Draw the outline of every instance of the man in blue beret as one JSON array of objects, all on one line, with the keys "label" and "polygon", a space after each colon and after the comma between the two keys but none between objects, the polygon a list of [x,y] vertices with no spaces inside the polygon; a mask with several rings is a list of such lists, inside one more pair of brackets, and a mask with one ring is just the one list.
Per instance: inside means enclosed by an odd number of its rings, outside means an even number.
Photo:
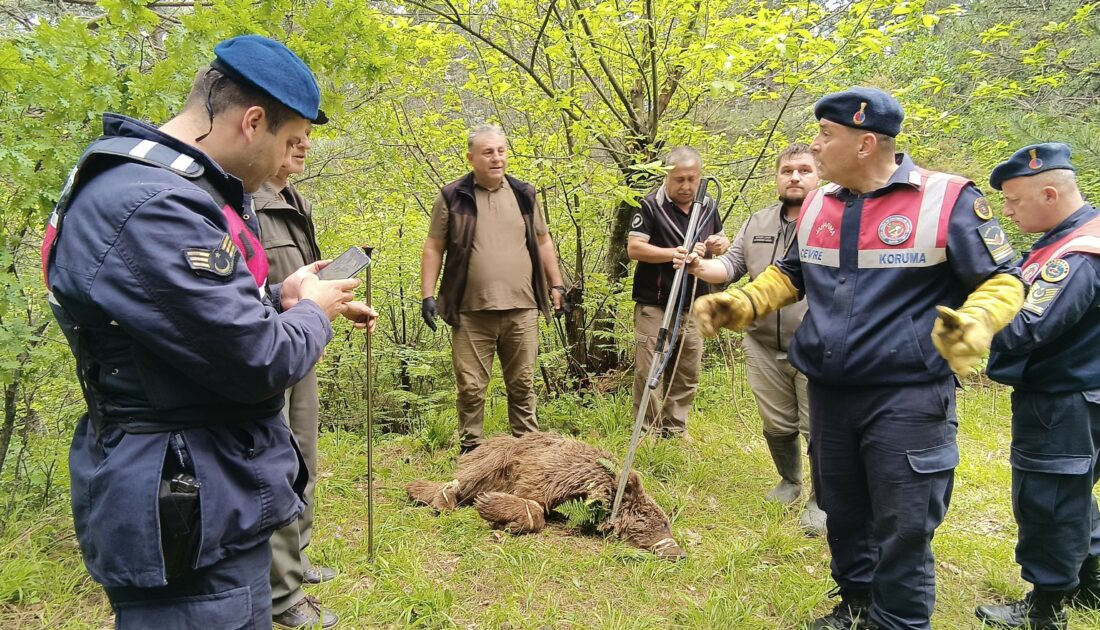
[{"label": "man in blue beret", "polygon": [[1085,202],[1078,188],[1068,146],[1059,142],[1026,146],[993,170],[989,183],[1004,194],[1004,214],[1024,232],[1043,233],[1023,262],[1023,278],[1031,284],[1022,311],[994,338],[987,372],[992,379],[1012,386],[1012,505],[1019,532],[1016,554],[1023,579],[1034,586],[1024,599],[1003,605],[983,605],[976,610],[977,616],[988,624],[1010,628],[1059,629],[1067,627],[1066,601],[1091,608],[1100,607],[1100,515],[1092,490],[1100,476],[1100,338],[1100,212]]},{"label": "man in blue beret", "polygon": [[794,241],[784,257],[755,277],[748,285],[698,299],[694,308],[702,333],[713,335],[721,327],[741,330],[756,319],[805,297],[809,308],[789,349],[789,361],[808,378],[812,475],[819,505],[826,513],[832,573],[842,601],[810,626],[817,630],[859,628],[928,629],[934,606],[934,560],[929,543],[947,511],[959,455],[956,441],[955,376],[964,377],[988,350],[991,336],[1014,316],[1023,301],[1023,286],[1011,262],[1015,256],[987,202],[972,182],[962,177],[924,170],[895,148],[904,113],[895,98],[880,90],[858,87],[825,96],[815,106],[820,131],[811,146],[823,178],[833,182],[808,194],[801,208]]},{"label": "man in blue beret", "polygon": [[70,451],[72,506],[77,536],[88,572],[106,589],[118,628],[270,628],[272,623],[269,577],[271,531],[295,519],[302,509],[302,458],[281,415],[284,390],[307,374],[332,336],[331,320],[342,313],[363,328],[372,328],[376,313],[352,298],[357,279],[322,281],[315,276],[323,262],[301,268],[279,285],[267,285],[268,262],[247,197],[276,172],[319,115],[320,92],[309,68],[281,43],[247,35],[218,44],[213,65],[199,72],[181,112],[159,128],[118,114],[104,114],[104,135],[87,148],[67,183],[48,226],[42,254],[51,307],[74,354],[88,410],[78,422]]}]

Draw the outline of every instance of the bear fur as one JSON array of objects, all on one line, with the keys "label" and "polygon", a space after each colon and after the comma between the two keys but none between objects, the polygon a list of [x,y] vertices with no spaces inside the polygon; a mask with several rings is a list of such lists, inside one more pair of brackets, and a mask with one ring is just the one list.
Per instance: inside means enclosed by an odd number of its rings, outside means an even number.
[{"label": "bear fur", "polygon": [[586,443],[551,433],[528,433],[519,438],[506,435],[492,437],[474,450],[459,457],[455,480],[445,483],[420,480],[409,483],[405,488],[411,501],[441,510],[449,510],[472,503],[478,513],[496,528],[516,533],[533,533],[544,529],[546,515],[556,507],[573,499],[595,500],[605,504],[607,514],[597,526],[597,531],[617,536],[629,543],[670,559],[684,558],[686,554],[672,537],[670,524],[665,512],[645,493],[638,472],[631,471],[615,522],[610,521],[610,510],[617,487],[617,481],[609,453]]}]

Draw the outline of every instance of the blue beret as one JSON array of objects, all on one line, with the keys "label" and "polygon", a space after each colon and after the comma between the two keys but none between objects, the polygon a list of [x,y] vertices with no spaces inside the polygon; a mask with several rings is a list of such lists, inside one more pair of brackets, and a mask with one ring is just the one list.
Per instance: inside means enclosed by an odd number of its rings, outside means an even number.
[{"label": "blue beret", "polygon": [[1044,143],[1027,146],[1017,151],[1007,160],[999,164],[993,169],[989,179],[991,187],[1001,191],[1003,182],[1009,179],[1033,175],[1050,170],[1061,169],[1076,170],[1071,162],[1071,151],[1069,146],[1063,143]]},{"label": "blue beret", "polygon": [[319,87],[310,69],[299,57],[280,42],[257,35],[244,35],[225,40],[214,47],[216,59],[212,65],[220,71],[264,93],[308,120],[320,125],[327,122],[327,118],[319,108],[321,96]]},{"label": "blue beret", "polygon": [[854,87],[847,90],[828,94],[817,101],[814,110],[815,117],[819,120],[826,119],[832,122],[856,129],[880,133],[893,137],[900,133],[904,112],[899,102],[886,92],[874,88]]}]

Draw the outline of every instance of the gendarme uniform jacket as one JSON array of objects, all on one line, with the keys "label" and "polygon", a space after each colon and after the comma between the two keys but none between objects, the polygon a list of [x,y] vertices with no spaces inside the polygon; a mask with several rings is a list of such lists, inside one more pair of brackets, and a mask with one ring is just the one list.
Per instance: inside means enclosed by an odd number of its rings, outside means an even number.
[{"label": "gendarme uniform jacket", "polygon": [[[266,183],[252,196],[254,208],[258,214],[261,238],[269,260],[270,268],[269,274],[272,282],[280,282],[301,267],[322,259],[311,217],[312,204],[298,193],[294,187],[289,185],[280,192],[271,183]],[[288,203],[284,195],[290,196],[295,204]]]},{"label": "gendarme uniform jacket", "polygon": [[[785,221],[782,216],[784,207],[778,202],[755,213],[742,225],[729,250],[718,259],[727,271],[726,283],[735,282],[747,273],[753,279],[776,261],[784,257],[795,237],[796,221]],[[807,310],[807,301],[803,299],[782,309],[770,315],[756,319],[745,331],[766,347],[778,352],[787,352],[795,333]]]},{"label": "gendarme uniform jacket", "polygon": [[834,386],[905,385],[931,382],[951,376],[950,368],[931,343],[931,331],[937,315],[935,305],[958,308],[979,284],[996,274],[1020,275],[1011,262],[1015,255],[989,205],[973,183],[961,177],[919,169],[907,155],[898,154],[898,168],[884,187],[861,195],[832,184],[814,191],[802,205],[795,244],[778,266],[808,300],[809,310],[794,338],[789,355],[792,364],[813,382]]},{"label": "gendarme uniform jacket", "polygon": [[198,569],[259,544],[301,512],[298,452],[280,415],[284,389],[301,379],[320,356],[333,332],[321,307],[308,300],[280,313],[278,285],[265,292],[267,264],[241,182],[201,152],[134,119],[108,113],[104,118],[104,136],[89,148],[59,203],[42,251],[52,307],[73,351],[89,410],[78,422],[69,456],[74,523],[85,562],[93,578],[107,587],[158,587],[167,584],[160,537],[158,494],[163,472],[171,462],[200,480],[201,541],[190,565]]},{"label": "gendarme uniform jacket", "polygon": [[990,378],[1020,390],[1052,393],[1088,392],[1092,402],[1100,402],[1100,306],[1100,212],[1087,204],[1038,240],[1023,264],[1024,279],[1032,283],[1022,310],[993,340],[988,368]]}]

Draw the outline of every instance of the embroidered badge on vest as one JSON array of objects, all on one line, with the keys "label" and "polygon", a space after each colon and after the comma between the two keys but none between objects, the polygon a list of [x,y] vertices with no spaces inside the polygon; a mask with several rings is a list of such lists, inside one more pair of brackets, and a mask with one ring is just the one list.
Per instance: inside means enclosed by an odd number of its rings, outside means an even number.
[{"label": "embroidered badge on vest", "polygon": [[1039,269],[1038,263],[1032,263],[1023,268],[1022,274],[1026,282],[1032,282],[1038,273]]},{"label": "embroidered badge on vest", "polygon": [[866,119],[865,109],[867,105],[867,102],[861,102],[860,109],[854,114],[852,119],[855,125],[863,125]]},{"label": "embroidered badge on vest", "polygon": [[240,254],[239,250],[227,233],[218,246],[212,249],[192,248],[184,250],[184,256],[190,268],[198,274],[206,273],[217,277],[226,278],[230,277],[235,270]]},{"label": "embroidered badge on vest", "polygon": [[1053,300],[1061,291],[1063,287],[1040,280],[1031,286],[1027,299],[1023,305],[1022,308],[1039,316],[1042,316]]},{"label": "embroidered badge on vest", "polygon": [[978,230],[983,242],[995,263],[1000,264],[1012,259],[1015,255],[1015,251],[1008,239],[1006,234],[998,221],[992,220],[979,226]]},{"label": "embroidered badge on vest", "polygon": [[1031,159],[1028,164],[1029,168],[1036,170],[1041,169],[1044,163],[1037,155],[1037,149],[1032,148],[1029,152]]},{"label": "embroidered badge on vest", "polygon": [[1040,273],[1040,278],[1045,281],[1053,283],[1059,282],[1065,279],[1070,274],[1070,266],[1068,262],[1060,258],[1056,258],[1050,260],[1045,263]]},{"label": "embroidered badge on vest", "polygon": [[913,226],[909,218],[901,215],[891,215],[881,222],[878,229],[878,236],[883,243],[893,246],[903,243],[908,239],[912,232]]},{"label": "embroidered badge on vest", "polygon": [[993,213],[990,205],[987,199],[983,196],[976,199],[974,203],[974,211],[977,217],[982,220],[985,221],[992,219]]}]

